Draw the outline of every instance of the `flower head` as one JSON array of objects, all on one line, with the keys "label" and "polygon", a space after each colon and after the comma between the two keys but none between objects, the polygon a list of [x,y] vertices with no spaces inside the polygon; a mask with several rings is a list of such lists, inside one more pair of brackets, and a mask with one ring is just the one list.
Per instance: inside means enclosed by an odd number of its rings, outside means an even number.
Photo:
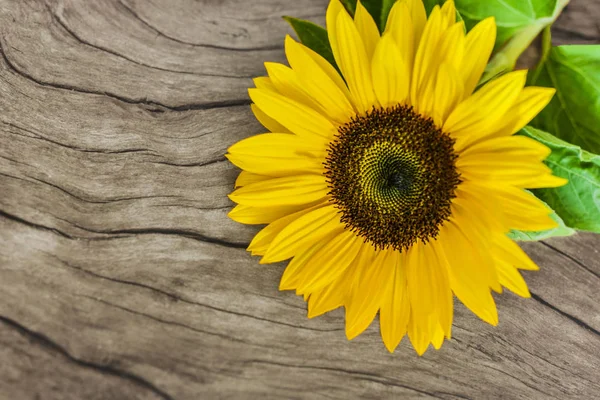
[{"label": "flower head", "polygon": [[518,270],[538,268],[506,234],[511,230],[541,230],[556,227],[548,208],[524,189],[564,185],[542,162],[550,151],[542,144],[521,136],[513,136],[549,102],[555,90],[525,86],[526,71],[511,72],[475,90],[494,46],[496,26],[493,18],[482,21],[466,34],[463,22],[456,22],[454,2],[449,0],[442,7],[436,6],[427,20],[422,0],[399,0],[393,5],[384,32],[381,36],[371,16],[359,2],[353,19],[338,0],[332,0],[327,11],[327,31],[339,72],[318,54],[287,36],[285,49],[289,65],[266,63],[268,76],[255,79],[256,88],[249,90],[255,116],[271,132],[251,137],[232,146],[226,157],[243,170],[230,197],[237,204],[229,217],[244,224],[269,224],[257,234],[248,249],[268,263],[291,259],[281,279],[280,290],[294,290],[308,301],[309,318],[342,306],[346,309],[346,334],[350,340],[365,331],[379,311],[381,333],[386,347],[392,352],[406,333],[419,355],[431,344],[438,349],[451,334],[454,295],[483,320],[496,326],[498,317],[491,291],[501,292],[503,286],[524,297],[530,294]]}]

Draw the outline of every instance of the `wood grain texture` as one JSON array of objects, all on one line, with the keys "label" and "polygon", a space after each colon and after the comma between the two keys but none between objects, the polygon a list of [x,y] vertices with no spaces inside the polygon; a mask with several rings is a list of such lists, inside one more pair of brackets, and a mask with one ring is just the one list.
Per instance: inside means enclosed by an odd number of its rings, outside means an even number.
[{"label": "wood grain texture", "polygon": [[[423,398],[592,399],[600,392],[600,236],[588,234],[524,246],[543,269],[526,275],[534,297],[525,300],[508,293],[497,297],[501,323],[496,329],[484,324],[457,303],[453,341],[419,359],[404,341],[395,354],[388,354],[381,342],[377,323],[351,343],[345,339],[341,309],[309,321],[303,299],[276,289],[284,264],[260,265],[243,250],[258,228],[236,224],[225,216],[232,205],[227,197],[238,171],[222,157],[228,145],[262,130],[249,111],[247,92],[252,77],[264,74],[263,61],[283,61],[283,35],[290,32],[280,15],[292,15],[322,23],[327,0],[194,1],[190,0],[0,0],[0,399],[274,399]],[[599,43],[600,1],[573,0],[555,27],[556,43],[576,42]]]}]

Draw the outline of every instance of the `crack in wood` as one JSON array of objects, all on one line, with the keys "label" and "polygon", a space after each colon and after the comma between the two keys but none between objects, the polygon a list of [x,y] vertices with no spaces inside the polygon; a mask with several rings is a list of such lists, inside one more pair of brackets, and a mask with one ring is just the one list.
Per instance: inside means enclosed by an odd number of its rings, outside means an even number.
[{"label": "crack in wood", "polygon": [[[153,156],[157,156],[159,155],[149,149],[143,149],[137,148],[113,150],[99,149],[91,149],[74,146],[68,144],[53,140],[41,135],[39,132],[34,132],[30,130],[12,123],[0,119],[0,123],[1,123],[14,129],[14,131],[7,130],[6,132],[23,137],[42,141],[68,149],[84,153],[89,153],[106,154],[110,155],[114,154],[118,154],[141,153]],[[20,130],[31,134],[32,135],[27,135],[17,132]]]},{"label": "crack in wood", "polygon": [[77,358],[72,355],[63,347],[42,333],[36,332],[24,326],[13,320],[0,315],[0,321],[6,325],[11,327],[23,335],[34,341],[42,346],[60,354],[80,367],[93,369],[104,374],[115,376],[125,379],[139,386],[149,390],[160,397],[166,400],[174,400],[171,396],[144,378],[127,371],[125,371],[106,365],[97,364]]},{"label": "crack in wood", "polygon": [[591,274],[600,279],[600,275],[582,262],[570,255],[555,247],[551,245],[546,242],[542,241],[541,244],[552,250],[556,252],[562,256],[572,261],[579,266]]},{"label": "crack in wood", "polygon": [[70,28],[66,24],[59,15],[55,13],[47,3],[45,4],[53,20],[55,20],[69,35],[82,44],[123,59],[138,65],[144,67],[161,71],[187,75],[230,78],[237,78],[250,79],[254,76],[211,74],[204,73],[200,74],[195,72],[173,70],[150,65],[135,60],[117,52],[101,46],[93,44],[83,39]]},{"label": "crack in wood", "polygon": [[147,229],[131,229],[109,230],[93,230],[89,228],[78,225],[71,221],[55,216],[54,217],[70,224],[78,228],[89,232],[107,235],[106,237],[83,237],[71,235],[56,228],[52,228],[31,222],[10,214],[0,209],[0,216],[4,217],[13,221],[21,223],[33,228],[50,231],[68,239],[81,240],[113,240],[136,235],[172,235],[195,240],[206,243],[234,249],[247,249],[248,243],[241,243],[231,242],[215,238],[208,237],[194,232],[178,229],[157,228]]},{"label": "crack in wood", "polygon": [[[16,176],[0,172],[0,175],[13,179],[36,184],[46,185],[55,188],[82,203],[99,204],[107,204],[139,200],[154,199],[166,199],[181,198],[181,196],[175,195],[148,195],[125,197],[121,197],[103,200],[98,200],[86,199],[76,195],[61,187],[41,179],[29,176],[23,177]],[[231,208],[230,204],[229,206],[211,208],[209,207],[204,208],[196,207],[194,208],[201,210],[214,210]],[[74,224],[72,222],[53,215],[54,217],[70,224]],[[80,226],[76,226],[81,229],[90,230]],[[104,232],[94,232],[97,233],[106,233]],[[28,165],[33,168],[35,167]]]},{"label": "crack in wood", "polygon": [[570,320],[579,326],[600,338],[600,332],[578,318],[556,307],[550,303],[546,301],[536,294],[531,291],[531,297],[543,305],[549,308]]},{"label": "crack in wood", "polygon": [[284,49],[282,44],[267,46],[242,48],[221,46],[209,44],[202,44],[187,42],[167,35],[153,26],[143,19],[130,7],[120,0],[117,2],[133,17],[149,29],[156,33],[158,35],[174,42],[193,47],[208,48],[218,50],[237,52],[251,52],[284,50]]},{"label": "crack in wood", "polygon": [[357,378],[392,387],[396,387],[408,390],[417,393],[427,395],[433,398],[441,398],[434,393],[415,388],[396,381],[392,381],[388,378],[374,373],[363,371],[359,371],[336,367],[326,367],[310,365],[296,365],[268,360],[256,359],[244,360],[244,364],[254,364],[259,363],[281,367],[302,369],[317,370],[341,373],[351,375]]},{"label": "crack in wood", "polygon": [[501,369],[490,365],[481,365],[484,367],[498,372],[511,378],[536,392],[543,394],[545,399],[551,398],[560,400],[561,399],[546,392],[539,387],[534,386],[530,383]]},{"label": "crack in wood", "polygon": [[[342,331],[344,330],[339,328],[329,329],[320,329],[297,325],[274,320],[222,308],[186,299],[175,294],[147,285],[136,282],[122,280],[98,274],[83,268],[74,265],[62,259],[55,255],[45,252],[45,254],[55,259],[64,265],[70,268],[75,269],[84,273],[98,278],[108,280],[117,283],[129,285],[152,291],[153,292],[164,296],[174,301],[180,301],[184,303],[210,309],[216,311],[235,315],[284,326],[285,326],[319,332],[327,332]],[[116,307],[120,306],[112,304]]]},{"label": "crack in wood", "polygon": [[193,327],[192,326],[175,321],[171,321],[162,319],[149,314],[138,311],[109,302],[100,298],[86,295],[75,295],[78,297],[86,298],[99,303],[136,315],[155,321],[162,324],[180,327],[194,332],[217,337],[230,341],[236,342],[248,345],[252,345],[254,344],[236,338],[232,336],[204,330]]},{"label": "crack in wood", "polygon": [[57,229],[53,228],[47,227],[43,225],[31,222],[10,214],[0,209],[0,216],[10,220],[18,223],[23,224],[31,228],[47,231],[57,234],[62,237],[70,239],[74,239],[75,238]]},{"label": "crack in wood", "polygon": [[223,156],[222,156],[215,159],[201,162],[187,163],[177,163],[169,161],[155,161],[151,163],[155,164],[160,164],[178,167],[202,167],[216,164],[229,161]]},{"label": "crack in wood", "polygon": [[25,72],[17,68],[9,59],[4,49],[4,38],[0,38],[0,54],[5,63],[13,72],[22,77],[39,85],[61,90],[74,91],[80,93],[108,97],[124,103],[154,107],[160,107],[173,112],[182,112],[198,110],[207,110],[221,108],[226,108],[238,106],[247,106],[251,104],[250,99],[241,99],[227,100],[194,104],[187,104],[172,106],[145,99],[132,99],[128,98],[108,92],[103,92],[86,89],[76,86],[47,82],[40,80]]}]

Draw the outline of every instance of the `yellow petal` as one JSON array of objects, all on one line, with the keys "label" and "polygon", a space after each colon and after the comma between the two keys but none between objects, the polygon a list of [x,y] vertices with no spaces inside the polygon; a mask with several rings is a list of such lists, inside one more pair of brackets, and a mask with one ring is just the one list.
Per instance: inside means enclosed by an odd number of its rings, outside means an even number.
[{"label": "yellow petal", "polygon": [[306,50],[306,47],[296,42],[288,35],[285,40],[285,47],[288,60],[293,69],[296,73],[303,90],[305,90],[325,113],[339,124],[343,124],[349,121],[353,117],[355,113],[350,101],[345,94],[331,78],[309,54]]},{"label": "yellow petal", "polygon": [[343,79],[338,72],[327,60],[317,53],[307,47],[303,46],[304,51],[308,54],[327,75],[335,84],[342,92],[346,98],[351,99],[350,93]]},{"label": "yellow petal", "polygon": [[386,32],[398,29],[394,36],[397,42],[403,44],[399,47],[410,50],[411,57],[406,59],[410,69],[412,72],[412,66],[414,59],[414,51],[418,48],[427,20],[426,12],[422,0],[402,0],[395,2],[389,14],[386,26]]},{"label": "yellow petal", "polygon": [[528,160],[533,159],[531,163],[536,163],[545,159],[551,152],[549,148],[543,144],[533,139],[522,136],[505,136],[481,141],[469,147],[460,153],[460,159],[466,161],[470,159],[500,159],[505,156],[507,157],[511,156],[518,157]]},{"label": "yellow petal", "polygon": [[[547,205],[532,194],[521,189],[510,187],[494,187],[493,195],[500,197],[500,202],[507,208],[521,209],[524,213],[550,214],[552,211]],[[487,187],[485,190],[489,190]]]},{"label": "yellow petal", "polygon": [[466,37],[465,48],[465,53],[467,56],[463,58],[462,65],[458,70],[462,77],[464,82],[464,97],[470,96],[476,87],[481,77],[488,62],[493,49],[496,38],[496,25],[494,16],[483,20],[470,30]]},{"label": "yellow petal", "polygon": [[437,50],[439,42],[442,37],[445,30],[444,21],[439,6],[436,5],[433,10],[427,22],[418,48],[416,52],[411,84],[411,103],[417,105],[419,100],[419,96],[423,90],[431,80],[435,81],[438,63]]},{"label": "yellow petal", "polygon": [[481,127],[488,128],[493,125],[504,116],[504,115],[513,105],[523,88],[526,79],[527,71],[522,70],[509,73],[485,85],[473,95],[463,102],[457,107],[444,126],[444,129],[448,132],[459,132],[468,128],[472,128],[476,124]]},{"label": "yellow petal", "polygon": [[450,329],[452,318],[452,297],[448,280],[447,261],[439,245],[439,241],[431,241],[427,244],[417,243],[407,252],[407,277],[408,291],[411,307],[411,314],[421,329],[429,329],[433,335],[434,327],[440,322],[450,337]]},{"label": "yellow petal", "polygon": [[378,100],[382,107],[388,107],[406,103],[409,90],[409,78],[407,66],[403,60],[399,48],[388,33],[382,37],[377,46],[372,62],[372,72],[373,86]]},{"label": "yellow petal", "polygon": [[229,195],[229,198],[236,203],[259,207],[272,206],[285,206],[307,204],[315,202],[326,198],[329,189],[323,175],[317,174],[307,174],[276,178],[261,182],[254,183],[237,189]]},{"label": "yellow petal", "polygon": [[332,205],[328,205],[310,212],[293,221],[287,226],[275,237],[266,253],[260,263],[271,263],[285,260],[295,255],[297,251],[308,244],[318,241],[327,235],[335,231],[341,231],[344,227],[340,220],[337,209]]},{"label": "yellow petal", "polygon": [[457,222],[463,222],[463,219],[483,237],[487,236],[488,231],[507,233],[511,229],[504,224],[504,222],[501,217],[502,213],[498,198],[487,194],[480,189],[487,186],[475,185],[470,182],[463,182],[455,191],[456,197],[451,205],[452,217]]},{"label": "yellow petal", "polygon": [[278,92],[286,97],[304,105],[322,114],[324,114],[323,110],[307,92],[298,79],[296,72],[289,67],[279,63],[265,62],[265,67],[272,83]]},{"label": "yellow petal", "polygon": [[325,117],[311,108],[279,94],[269,91],[258,89],[249,89],[248,91],[252,100],[263,112],[283,125],[291,131],[299,136],[308,138],[325,140],[331,138],[337,131],[334,125]]},{"label": "yellow petal", "polygon": [[539,270],[539,268],[519,246],[513,241],[507,237],[502,235],[491,238],[496,246],[494,251],[497,257],[520,269],[531,270]]},{"label": "yellow petal", "polygon": [[456,138],[455,150],[460,152],[470,144],[494,132],[494,128],[500,123],[519,95],[525,83],[527,71],[513,71],[485,85],[473,95],[459,104],[449,116],[444,125],[443,130]]},{"label": "yellow petal", "polygon": [[499,194],[500,202],[502,204],[504,215],[510,228],[525,231],[541,231],[556,228],[559,224],[549,216],[552,212],[546,205],[532,194],[516,188],[511,190],[507,190]]},{"label": "yellow petal", "polygon": [[415,29],[413,25],[413,21],[411,15],[410,4],[413,1],[397,1],[392,7],[389,14],[384,35],[391,35],[397,46],[406,69],[407,76],[406,78],[410,87],[410,77],[412,72],[414,61],[414,55],[416,47],[415,42]]},{"label": "yellow petal", "polygon": [[446,119],[455,107],[462,96],[463,87],[454,68],[449,64],[444,63],[439,67],[434,96],[433,108],[430,112],[437,127],[443,126]]},{"label": "yellow petal", "polygon": [[[453,69],[458,71],[465,57],[465,43],[464,22],[452,24],[450,28],[445,31],[441,39],[440,39],[437,51],[438,63],[440,64],[443,62],[451,66]],[[463,86],[462,81],[459,77],[459,82],[461,82],[461,86]],[[466,55],[466,57],[470,57],[470,55]],[[444,3],[448,4],[449,2]]]},{"label": "yellow petal", "polygon": [[392,279],[393,283],[388,295],[383,299],[380,312],[380,328],[383,341],[389,352],[393,352],[407,331],[407,327],[410,315],[410,304],[406,279],[406,264],[404,254],[399,254],[399,260],[398,264],[393,270],[394,275]]},{"label": "yellow petal", "polygon": [[493,137],[497,137],[511,135],[518,131],[528,124],[538,113],[542,111],[551,100],[557,90],[553,88],[531,87],[527,87],[523,89],[512,108],[507,114],[506,123],[495,132],[493,133]]},{"label": "yellow petal", "polygon": [[323,314],[344,305],[345,301],[353,280],[356,269],[356,262],[353,262],[343,273],[343,274],[327,286],[321,289],[316,291],[311,294],[308,303],[308,318],[312,318]]},{"label": "yellow petal", "polygon": [[492,244],[489,239],[490,235],[494,233],[504,234],[509,231],[497,201],[473,190],[466,190],[466,184],[460,186],[461,191],[457,191],[457,197],[451,207],[452,215],[451,219],[460,230],[464,237],[468,239],[468,244],[471,248],[472,261],[479,266],[479,279],[486,286],[499,293],[503,292],[499,282],[496,271],[493,266],[494,262],[492,251]]},{"label": "yellow petal", "polygon": [[449,278],[451,287],[453,292],[464,305],[483,320],[493,325],[497,325],[498,321],[497,310],[486,279],[482,279],[481,274],[481,267],[473,257],[473,246],[469,243],[469,239],[451,221],[444,224],[440,230],[439,236],[439,240],[441,247],[449,265]]},{"label": "yellow petal", "polygon": [[411,313],[416,320],[420,320],[435,313],[438,302],[438,293],[435,272],[432,265],[434,261],[431,252],[431,246],[420,243],[416,243],[408,250],[406,258],[406,268],[408,292],[411,306]]},{"label": "yellow petal", "polygon": [[[299,136],[282,133],[266,133],[252,136],[241,140],[228,148],[229,154],[243,155],[256,154],[257,157],[268,156],[274,156],[274,154],[278,154],[283,157],[292,157],[300,155],[306,157],[323,158],[326,151],[326,147],[321,139],[315,140],[308,138],[304,138]],[[269,150],[264,148],[269,146]]]},{"label": "yellow petal", "polygon": [[538,231],[556,228],[557,224],[550,216],[552,212],[544,203],[531,194],[517,187],[506,185],[498,185],[497,182],[489,182],[489,185],[469,185],[469,190],[478,192],[477,202],[484,198],[487,202],[486,208],[490,210],[493,218],[498,218],[502,215],[503,222],[507,229],[515,229],[527,231]]},{"label": "yellow petal", "polygon": [[343,306],[344,302],[343,288],[338,283],[339,278],[327,286],[310,294],[308,301],[308,306],[307,318],[313,318]]},{"label": "yellow petal", "polygon": [[541,162],[541,160],[525,160],[513,154],[491,154],[487,160],[481,155],[475,155],[468,157],[462,157],[457,161],[456,166],[466,177],[467,173],[470,180],[475,176],[491,181],[497,178],[508,176],[520,176],[524,175],[529,176],[532,174],[550,172]]},{"label": "yellow petal", "polygon": [[435,349],[438,350],[440,349],[443,343],[444,337],[444,332],[440,324],[438,324],[433,334],[431,342]]},{"label": "yellow petal", "polygon": [[412,48],[417,49],[418,47],[422,36],[427,20],[426,11],[422,0],[405,0],[404,2],[406,3],[411,17],[414,44]]},{"label": "yellow petal", "polygon": [[245,224],[261,224],[270,223],[286,216],[307,208],[306,205],[283,207],[273,207],[269,208],[261,207],[255,207],[243,205],[236,205],[227,215],[234,221]]},{"label": "yellow petal", "polygon": [[519,187],[535,189],[536,188],[545,188],[558,187],[563,186],[568,183],[568,180],[566,179],[549,174],[546,174],[522,183]]},{"label": "yellow petal", "polygon": [[433,256],[431,265],[434,267],[434,272],[436,279],[437,296],[438,302],[436,310],[438,323],[438,326],[442,328],[442,332],[447,338],[451,338],[451,331],[453,316],[453,297],[448,276],[448,272],[449,266],[445,254],[438,241],[432,240],[429,244],[431,244]]},{"label": "yellow petal", "polygon": [[346,11],[343,6],[339,0],[331,0],[329,3],[326,14],[326,25],[327,29],[328,37],[332,50],[335,59],[339,64],[340,54],[338,41],[337,22],[338,14],[343,13],[347,15]]},{"label": "yellow petal", "polygon": [[363,42],[368,60],[371,60],[377,44],[380,38],[379,32],[375,22],[369,13],[359,0],[357,3],[354,19],[355,26]]},{"label": "yellow petal", "polygon": [[432,76],[424,81],[420,88],[418,89],[418,93],[417,97],[411,100],[416,112],[428,118],[432,118],[434,114],[433,113],[434,106],[437,99],[435,97],[436,84],[436,80],[437,76]]},{"label": "yellow petal", "polygon": [[274,221],[257,233],[249,245],[247,250],[252,252],[253,255],[264,255],[274,238],[285,228],[292,222],[296,220],[302,216],[324,206],[323,204],[305,208]]},{"label": "yellow petal", "polygon": [[478,166],[476,160],[467,164],[457,162],[457,166],[461,175],[461,179],[465,182],[472,182],[480,185],[487,186],[497,185],[498,187],[511,186],[521,188],[544,188],[564,186],[569,180],[551,175],[551,169],[540,162],[534,163],[523,161],[514,162],[509,166],[503,165],[501,160],[497,161],[490,160],[490,162],[483,165],[480,160]]},{"label": "yellow petal", "polygon": [[514,293],[522,297],[528,298],[532,296],[529,291],[526,283],[521,275],[517,269],[511,265],[505,262],[498,262],[496,266],[499,278],[502,285],[510,290]]},{"label": "yellow petal", "polygon": [[[297,273],[304,268],[311,259],[313,255],[328,244],[330,240],[339,234],[342,230],[334,229],[315,242],[307,242],[306,245],[296,250],[296,254],[288,264],[282,276],[279,287],[279,290],[292,290],[296,288],[299,283],[300,274]],[[305,301],[310,294],[308,292],[304,294]]]},{"label": "yellow petal", "polygon": [[523,211],[509,210],[505,210],[504,215],[507,221],[507,223],[512,229],[524,231],[542,231],[557,228],[559,224],[548,215],[543,214],[531,215],[523,215]]},{"label": "yellow petal", "polygon": [[423,355],[426,351],[431,341],[432,336],[429,328],[431,316],[427,316],[417,315],[411,311],[408,327],[408,336],[415,350],[419,356]]},{"label": "yellow petal", "polygon": [[271,132],[290,133],[290,131],[282,125],[272,118],[266,114],[255,104],[251,104],[251,109],[259,122],[267,129]]},{"label": "yellow petal", "polygon": [[444,26],[449,27],[455,23],[456,19],[456,8],[453,0],[446,0],[443,5],[441,9],[441,12],[444,20]]},{"label": "yellow petal", "polygon": [[269,77],[261,76],[262,77],[257,77],[253,79],[256,88],[268,91],[272,91],[278,93],[277,89],[276,88]]},{"label": "yellow petal", "polygon": [[235,182],[235,188],[241,187],[250,184],[267,180],[272,178],[272,177],[261,175],[255,174],[245,171],[241,171],[237,178]]},{"label": "yellow petal", "polygon": [[[362,270],[359,278],[352,290],[350,298],[346,307],[346,336],[350,340],[362,333],[370,324],[377,313],[383,299],[387,296],[390,289],[394,270],[398,265],[398,252],[393,250],[381,250],[374,258],[370,265],[364,262],[359,266]],[[362,257],[371,258],[374,252],[371,245],[365,245],[360,253],[368,253]]]},{"label": "yellow petal", "polygon": [[257,174],[278,177],[293,175],[300,175],[305,173],[322,174],[323,170],[323,159],[325,155],[325,148],[322,141],[313,141],[289,134],[268,133],[247,138],[235,144],[228,149],[229,153],[225,155],[233,164],[244,170]]},{"label": "yellow petal", "polygon": [[355,232],[345,231],[335,237],[325,246],[315,253],[300,273],[297,289],[298,294],[316,291],[326,286],[341,275],[349,266],[353,262],[361,248],[362,239],[356,236]]},{"label": "yellow petal", "polygon": [[337,43],[339,47],[338,57],[336,61],[342,72],[354,99],[356,108],[359,113],[364,113],[372,109],[372,107],[377,105],[372,83],[370,61],[368,57],[362,40],[352,20],[348,14],[344,12],[340,12],[337,17],[336,26]]},{"label": "yellow petal", "polygon": [[[484,284],[492,290],[498,293],[502,293],[502,286],[500,285],[496,269],[494,268],[495,260],[493,256],[493,247],[488,238],[495,232],[485,227],[483,221],[468,221],[463,218],[456,223],[465,236],[469,239],[469,244],[472,248],[472,256],[473,260],[479,267],[479,277]],[[500,232],[505,233],[502,231],[495,231]]]},{"label": "yellow petal", "polygon": [[478,162],[476,164],[474,159],[471,163],[457,162],[457,167],[460,171],[461,175],[465,180],[472,181],[485,181],[502,185],[508,184],[522,188],[528,188],[545,187],[545,182],[541,179],[551,174],[551,170],[546,166],[540,162],[537,164],[525,161],[518,163],[512,163],[512,165],[491,162],[487,163]]}]

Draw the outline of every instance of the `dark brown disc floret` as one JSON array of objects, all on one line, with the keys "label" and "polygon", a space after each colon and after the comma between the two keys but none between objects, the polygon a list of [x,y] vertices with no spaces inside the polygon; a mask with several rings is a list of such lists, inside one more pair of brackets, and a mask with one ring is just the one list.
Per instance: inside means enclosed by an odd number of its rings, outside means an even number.
[{"label": "dark brown disc floret", "polygon": [[347,227],[380,249],[391,247],[398,250],[408,249],[417,241],[426,242],[436,237],[440,227],[451,215],[451,200],[455,197],[455,190],[460,182],[460,176],[455,166],[457,156],[453,148],[454,140],[438,128],[430,118],[424,118],[408,106],[400,105],[385,109],[374,109],[362,116],[358,116],[339,128],[338,133],[329,145],[325,164],[325,173],[330,189],[330,198],[342,215],[341,220]]}]

